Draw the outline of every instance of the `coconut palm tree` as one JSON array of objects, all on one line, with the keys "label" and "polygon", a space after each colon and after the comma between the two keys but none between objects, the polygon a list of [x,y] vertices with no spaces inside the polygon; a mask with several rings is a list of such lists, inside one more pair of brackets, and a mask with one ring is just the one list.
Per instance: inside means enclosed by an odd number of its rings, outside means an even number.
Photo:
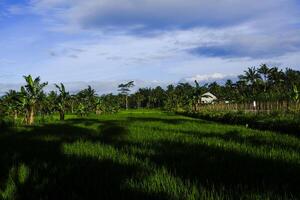
[{"label": "coconut palm tree", "polygon": [[276,98],[277,102],[281,97],[285,97],[283,89],[285,79],[285,75],[283,71],[278,69],[279,68],[275,67],[271,69],[269,80],[271,86],[272,84],[272,89],[271,94],[275,100]]},{"label": "coconut palm tree", "polygon": [[256,68],[254,67],[250,67],[252,68],[248,68],[248,70],[244,71],[245,75],[242,75],[238,77],[242,80],[243,80],[251,87],[252,91],[252,96],[254,97],[256,92],[256,88],[258,85],[259,81],[261,81],[261,77]]},{"label": "coconut palm tree", "polygon": [[31,75],[27,75],[29,76],[23,76],[26,82],[26,85],[21,87],[21,92],[25,99],[26,103],[26,121],[28,125],[31,125],[34,121],[35,107],[37,103],[40,99],[44,87],[48,84],[47,82],[41,83],[41,81],[40,77],[33,79]]},{"label": "coconut palm tree", "polygon": [[266,64],[262,64],[258,70],[256,71],[261,74],[263,78],[262,80],[264,85],[264,91],[265,93],[267,89],[268,79],[269,75],[270,77],[270,72],[272,71]]},{"label": "coconut palm tree", "polygon": [[66,109],[67,105],[67,102],[70,96],[68,91],[67,93],[65,87],[63,83],[60,83],[60,85],[55,84],[55,87],[58,89],[59,93],[59,94],[56,101],[57,103],[57,108],[60,114],[60,120],[64,120],[65,116]]}]

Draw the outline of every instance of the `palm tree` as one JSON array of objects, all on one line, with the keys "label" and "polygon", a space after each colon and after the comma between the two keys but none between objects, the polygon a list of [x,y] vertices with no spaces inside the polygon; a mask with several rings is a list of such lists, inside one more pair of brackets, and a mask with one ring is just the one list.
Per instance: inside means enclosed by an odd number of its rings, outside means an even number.
[{"label": "palm tree", "polygon": [[260,75],[256,69],[255,67],[251,67],[250,69],[249,67],[247,71],[244,71],[245,75],[243,75],[239,76],[240,79],[246,81],[247,84],[249,84],[252,90],[252,95],[254,98],[256,89],[257,86],[257,83],[261,80],[261,76]]},{"label": "palm tree", "polygon": [[273,97],[277,99],[277,103],[279,99],[279,98],[283,96],[284,93],[283,88],[285,77],[285,75],[283,71],[278,69],[279,68],[275,67],[271,69],[270,74],[269,81],[270,83],[273,87],[273,91],[272,93]]},{"label": "palm tree", "polygon": [[232,81],[233,80],[230,80],[228,79],[225,84],[225,87],[223,88],[224,92],[224,98],[226,101],[230,100],[231,102],[232,98],[234,98],[234,85]]},{"label": "palm tree", "polygon": [[21,92],[23,95],[26,101],[26,121],[28,125],[31,125],[34,121],[35,107],[37,103],[40,99],[44,87],[49,83],[45,82],[46,83],[40,83],[40,77],[33,79],[31,75],[27,75],[29,76],[23,76],[26,82],[26,85],[21,87]]},{"label": "palm tree", "polygon": [[236,82],[236,87],[238,95],[237,94],[236,99],[240,101],[241,102],[242,102],[248,99],[249,94],[246,81],[245,81],[242,79]]},{"label": "palm tree", "polygon": [[67,103],[67,99],[68,101],[70,94],[69,96],[69,92],[66,92],[65,87],[63,83],[60,83],[60,85],[55,84],[56,88],[59,90],[59,94],[57,98],[57,107],[60,114],[60,120],[64,120],[65,116],[66,109]]},{"label": "palm tree", "polygon": [[134,87],[134,81],[130,81],[130,82],[124,84],[120,84],[118,87],[121,94],[125,96],[125,105],[127,111],[128,108],[128,95],[130,91],[130,88]]},{"label": "palm tree", "polygon": [[270,75],[271,70],[266,64],[262,64],[258,70],[256,71],[259,73],[263,76],[264,92],[266,92],[267,88],[268,78]]}]

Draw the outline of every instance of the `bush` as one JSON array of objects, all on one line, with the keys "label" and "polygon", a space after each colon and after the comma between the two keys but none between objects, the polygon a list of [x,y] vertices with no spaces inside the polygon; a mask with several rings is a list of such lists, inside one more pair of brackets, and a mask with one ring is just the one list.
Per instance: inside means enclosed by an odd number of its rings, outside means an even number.
[{"label": "bush", "polygon": [[11,127],[15,126],[15,124],[13,120],[11,119],[2,117],[1,119],[0,117],[0,129],[3,130],[4,130]]}]

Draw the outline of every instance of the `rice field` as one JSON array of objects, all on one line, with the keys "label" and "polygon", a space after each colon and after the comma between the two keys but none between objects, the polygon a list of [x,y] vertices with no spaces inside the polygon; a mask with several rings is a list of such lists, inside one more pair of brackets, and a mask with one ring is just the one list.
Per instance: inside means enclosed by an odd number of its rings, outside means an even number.
[{"label": "rice field", "polygon": [[149,199],[270,199],[300,199],[300,139],[295,136],[265,131],[259,131],[237,125],[226,125],[163,112],[155,110],[133,110],[111,115],[93,115],[84,118],[68,115],[65,122],[55,121],[39,125],[1,130],[0,137],[0,199]]}]

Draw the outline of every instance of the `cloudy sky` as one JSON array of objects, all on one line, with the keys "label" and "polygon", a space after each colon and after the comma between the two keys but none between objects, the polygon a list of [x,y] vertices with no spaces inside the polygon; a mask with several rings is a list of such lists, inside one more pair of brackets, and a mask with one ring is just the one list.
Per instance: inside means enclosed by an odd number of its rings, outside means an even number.
[{"label": "cloudy sky", "polygon": [[202,81],[220,80],[240,74],[248,67],[257,66],[263,63],[284,68],[289,67],[300,70],[300,0],[145,0],[0,0],[0,87],[9,87],[22,82],[22,75],[32,74],[52,83],[57,82],[74,83],[72,87],[93,83],[109,88],[117,82],[128,80],[136,80],[143,86],[183,80],[190,81],[196,79]]}]

